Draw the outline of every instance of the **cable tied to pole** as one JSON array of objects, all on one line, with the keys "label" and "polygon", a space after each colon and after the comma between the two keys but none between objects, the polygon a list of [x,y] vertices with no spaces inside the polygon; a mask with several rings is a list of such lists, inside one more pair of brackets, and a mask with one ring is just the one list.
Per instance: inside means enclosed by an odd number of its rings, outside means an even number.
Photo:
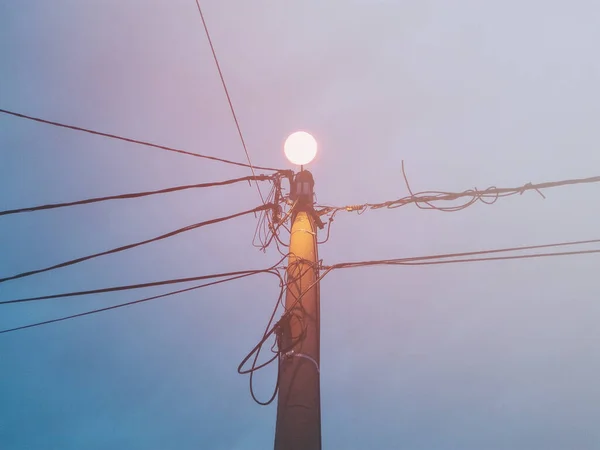
[{"label": "cable tied to pole", "polygon": [[[260,405],[266,406],[272,403],[276,397],[279,387],[279,365],[284,357],[299,356],[299,353],[293,353],[296,346],[304,340],[306,335],[306,327],[298,311],[298,307],[302,307],[301,301],[305,294],[317,284],[330,270],[329,268],[304,290],[300,284],[302,277],[311,270],[315,270],[318,276],[319,265],[288,252],[288,257],[295,258],[288,266],[281,267],[277,272],[280,282],[280,291],[268,323],[260,340],[244,358],[239,365],[237,370],[240,375],[249,374],[250,392],[254,401]],[[255,372],[268,366],[274,362],[278,364],[276,383],[272,395],[265,401],[259,400],[254,392],[253,377]],[[271,347],[271,351],[274,355],[262,363],[257,362],[263,347],[273,336],[275,341]],[[297,336],[291,336],[291,320],[299,320],[301,333]],[[294,301],[290,307],[286,308],[282,302],[285,292],[291,293],[294,297]],[[283,304],[284,311],[279,320],[275,321],[277,312]],[[300,294],[296,295],[288,287],[294,284]],[[252,363],[251,368],[244,368],[251,359]],[[287,337],[289,345],[285,343]],[[283,271],[285,276],[278,272]]]}]

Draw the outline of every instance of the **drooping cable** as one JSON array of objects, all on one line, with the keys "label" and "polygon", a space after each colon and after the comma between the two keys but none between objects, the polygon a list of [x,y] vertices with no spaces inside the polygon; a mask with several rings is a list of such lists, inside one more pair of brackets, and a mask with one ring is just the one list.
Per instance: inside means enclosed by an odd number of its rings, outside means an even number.
[{"label": "drooping cable", "polygon": [[263,175],[249,176],[217,182],[203,183],[179,186],[161,189],[157,190],[100,197],[92,198],[69,202],[57,203],[0,211],[0,216],[29,212],[60,208],[83,205],[100,202],[115,200],[131,199],[163,194],[192,189],[223,186],[251,180],[260,181],[272,180],[273,176]]},{"label": "drooping cable", "polygon": [[318,242],[319,245],[327,243],[330,237],[330,233],[332,222],[334,221],[336,213],[340,210],[334,210],[329,217],[328,221],[327,228],[326,238],[322,241]]},{"label": "drooping cable", "polygon": [[564,242],[549,244],[536,245],[465,252],[402,258],[352,262],[322,266],[332,270],[347,268],[364,267],[382,265],[422,265],[488,261],[497,260],[525,259],[547,257],[568,256],[600,253],[600,249],[586,250],[581,250],[562,252],[540,253],[481,258],[458,259],[456,258],[476,257],[499,253],[512,252],[519,252],[529,250],[539,250],[539,249],[592,244],[600,244],[600,239],[587,240]]},{"label": "drooping cable", "polygon": [[[238,374],[249,374],[250,392],[252,397],[255,402],[261,405],[265,406],[271,403],[277,395],[279,383],[279,366],[277,369],[277,381],[272,396],[266,401],[262,401],[257,398],[254,392],[253,383],[253,377],[256,372],[276,361],[279,363],[281,357],[294,347],[298,342],[302,340],[305,332],[305,327],[301,325],[302,331],[300,335],[292,338],[292,343],[286,348],[282,348],[281,343],[281,323],[287,320],[292,316],[301,319],[295,312],[295,308],[307,292],[323,279],[332,269],[328,269],[322,274],[310,285],[305,289],[299,289],[301,295],[295,296],[293,303],[287,308],[283,306],[284,312],[280,318],[274,324],[274,319],[278,309],[282,305],[283,295],[286,291],[293,295],[288,289],[290,285],[295,283],[300,280],[305,273],[310,270],[316,270],[315,265],[309,265],[305,270],[300,272],[291,278],[289,277],[290,271],[288,266],[285,278],[280,276],[280,283],[281,289],[265,330],[260,340],[253,348],[243,359],[238,367]],[[259,364],[258,360],[263,347],[272,336],[275,336],[275,342],[271,348],[274,355],[266,361]],[[298,259],[293,263],[299,267],[303,263],[309,263],[306,261]],[[251,358],[253,363],[249,369],[243,369]]]},{"label": "drooping cable", "polygon": [[284,177],[290,179],[293,175],[292,171],[274,173],[272,189],[267,197],[266,201],[273,204],[274,208],[262,212],[259,218],[252,243],[256,247],[265,252],[272,242],[275,242],[277,250],[282,256],[287,253],[280,248],[290,246],[281,239],[280,234],[281,229],[287,230],[289,235],[289,230],[286,226],[286,222],[292,213],[294,203],[289,201],[289,196],[284,196],[281,181]]},{"label": "drooping cable", "polygon": [[0,330],[0,334],[12,332],[46,325],[59,322],[83,317],[121,308],[128,306],[139,304],[162,298],[179,294],[211,286],[228,282],[265,272],[257,271],[245,274],[227,278],[225,279],[203,284],[162,294],[144,298],[107,307],[101,308],[48,320],[29,324],[9,329]]},{"label": "drooping cable", "polygon": [[[252,241],[252,245],[261,249],[265,239],[265,234],[267,227],[267,223],[270,223],[273,219],[269,217],[269,213],[273,211],[273,214],[278,206],[275,201],[276,195],[276,184],[277,182],[275,178],[273,185],[269,193],[266,198],[266,202],[270,203],[274,205],[271,211],[269,210],[262,211],[259,216],[253,237]],[[258,241],[261,245],[256,244],[258,239]]]},{"label": "drooping cable", "polygon": [[[541,197],[545,198],[542,190],[570,185],[600,183],[600,176],[547,182],[534,184],[530,183],[517,187],[505,188],[490,187],[484,190],[472,189],[460,192],[430,191],[414,192],[409,183],[405,170],[403,160],[402,171],[404,180],[410,195],[394,200],[378,203],[367,203],[340,207],[332,206],[320,206],[320,214],[326,214],[336,211],[344,211],[362,213],[369,209],[396,208],[410,204],[414,204],[421,209],[430,209],[447,212],[453,212],[462,210],[472,205],[478,201],[488,204],[494,204],[499,198],[522,194],[527,191],[536,191]],[[463,198],[469,198],[466,202],[458,205],[446,207],[437,206],[433,203],[454,201]]]},{"label": "drooping cable", "polygon": [[103,256],[120,252],[169,238],[182,233],[206,226],[222,222],[246,215],[261,211],[272,207],[272,205],[267,204],[245,211],[227,216],[198,223],[181,228],[159,236],[105,251],[81,257],[43,268],[20,273],[8,277],[0,278],[0,283],[26,277],[45,272],[77,264],[89,260]]},{"label": "drooping cable", "polygon": [[241,275],[262,273],[272,271],[277,268],[284,258],[282,258],[275,264],[265,269],[258,269],[246,270],[189,277],[172,279],[143,283],[128,285],[115,286],[90,290],[69,292],[63,293],[32,297],[19,298],[0,301],[0,305],[4,305],[39,301],[78,296],[83,296],[140,289],[168,285],[200,281],[218,278],[233,277]]},{"label": "drooping cable", "polygon": [[279,171],[280,169],[258,166],[252,166],[248,164],[229,160],[217,157],[205,155],[145,141],[125,137],[113,134],[97,131],[86,128],[75,126],[23,114],[0,108],[0,113],[2,113],[29,120],[54,126],[73,130],[109,138],[136,144],[176,153],[233,165],[261,170],[275,171]]}]

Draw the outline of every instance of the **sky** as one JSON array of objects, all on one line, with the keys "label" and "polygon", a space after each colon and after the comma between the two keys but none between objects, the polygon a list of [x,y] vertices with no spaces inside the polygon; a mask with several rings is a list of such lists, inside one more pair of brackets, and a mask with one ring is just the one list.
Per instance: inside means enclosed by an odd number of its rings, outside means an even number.
[{"label": "sky", "polygon": [[[408,195],[400,170],[403,159],[413,189],[453,191],[595,176],[599,167],[600,61],[596,56],[600,33],[600,9],[593,1],[527,1],[255,0],[206,0],[201,3],[253,164],[292,169],[283,154],[283,139],[294,130],[309,130],[319,142],[319,154],[311,165],[319,204],[343,205],[390,200]],[[378,267],[333,271],[321,284],[321,388],[323,449],[596,449],[600,440],[600,384],[598,255],[420,267]],[[248,378],[237,374],[237,365],[260,338],[279,289],[271,276],[259,276],[123,309],[0,336],[0,448],[14,450],[195,449],[252,450],[272,447],[276,407],[255,405],[248,392]],[[194,0],[24,0],[0,3],[0,108],[242,162],[245,158]],[[453,213],[406,208],[337,214],[329,241],[318,249],[324,264],[466,251],[599,238],[600,218],[595,206],[600,186],[580,185],[545,191],[546,200],[531,192]],[[246,176],[249,170],[0,115],[0,210]],[[0,276],[6,276],[147,238],[200,221],[260,206],[256,188],[242,184],[160,196],[0,217]],[[257,220],[250,215],[125,252],[0,285],[0,300],[270,266],[279,259],[275,249],[262,253],[251,245]],[[169,288],[1,306],[0,330],[164,292]],[[276,378],[272,368],[258,373],[257,390],[262,399],[269,396]]]}]

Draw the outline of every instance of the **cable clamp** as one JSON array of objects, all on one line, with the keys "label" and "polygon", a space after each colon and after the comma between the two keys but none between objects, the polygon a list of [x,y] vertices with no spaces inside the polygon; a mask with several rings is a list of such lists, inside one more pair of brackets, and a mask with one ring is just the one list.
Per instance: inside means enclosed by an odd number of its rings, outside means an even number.
[{"label": "cable clamp", "polygon": [[519,189],[519,194],[521,195],[527,190],[531,189],[532,187],[532,183],[530,182],[522,186],[520,190]]},{"label": "cable clamp", "polygon": [[530,182],[521,187],[520,191],[519,189],[519,194],[522,195],[526,190],[530,190],[533,189],[544,199],[546,199],[545,195],[537,188]]},{"label": "cable clamp", "polygon": [[282,355],[284,359],[289,359],[293,357],[298,357],[306,359],[312,362],[315,366],[318,373],[320,373],[320,369],[318,364],[316,360],[310,356],[302,353],[296,352],[292,350]]},{"label": "cable clamp", "polygon": [[348,205],[350,206],[346,206],[345,208],[347,212],[358,211],[362,209],[363,209],[364,205]]}]

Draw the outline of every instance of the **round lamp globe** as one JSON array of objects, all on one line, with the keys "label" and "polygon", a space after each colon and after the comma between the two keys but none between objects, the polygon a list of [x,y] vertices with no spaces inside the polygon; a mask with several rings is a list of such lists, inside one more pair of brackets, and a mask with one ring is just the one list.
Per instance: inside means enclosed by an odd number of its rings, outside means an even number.
[{"label": "round lamp globe", "polygon": [[317,142],[311,134],[303,131],[297,131],[299,132],[292,133],[286,140],[284,144],[284,152],[288,160],[293,164],[302,166],[308,164],[315,158],[317,151]]}]

